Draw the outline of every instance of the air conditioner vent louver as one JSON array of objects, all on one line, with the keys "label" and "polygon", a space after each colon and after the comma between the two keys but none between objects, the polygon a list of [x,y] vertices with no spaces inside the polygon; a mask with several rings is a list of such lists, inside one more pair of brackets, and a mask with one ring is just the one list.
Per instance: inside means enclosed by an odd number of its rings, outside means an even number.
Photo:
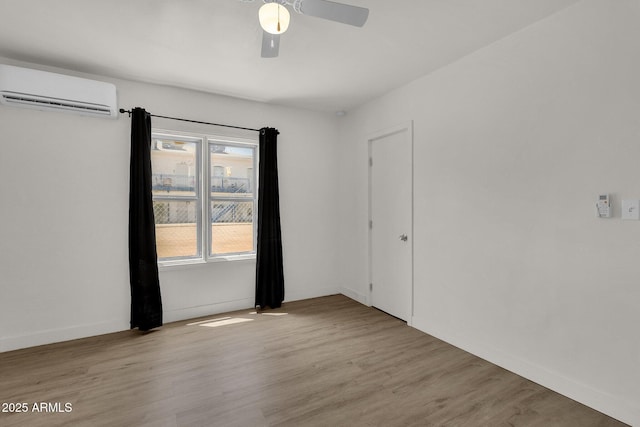
[{"label": "air conditioner vent louver", "polygon": [[64,109],[85,112],[89,112],[97,114],[110,115],[110,111],[108,107],[104,106],[97,106],[83,105],[67,101],[67,102],[60,100],[48,100],[43,98],[39,98],[7,94],[3,94],[2,96],[7,105],[12,104],[24,104],[32,106],[39,106],[45,108],[60,109]]},{"label": "air conditioner vent louver", "polygon": [[70,76],[36,70],[22,68],[0,64],[0,103],[11,106],[34,108],[42,110],[54,110],[71,112],[86,115],[117,118],[116,97],[116,87],[112,84]]}]

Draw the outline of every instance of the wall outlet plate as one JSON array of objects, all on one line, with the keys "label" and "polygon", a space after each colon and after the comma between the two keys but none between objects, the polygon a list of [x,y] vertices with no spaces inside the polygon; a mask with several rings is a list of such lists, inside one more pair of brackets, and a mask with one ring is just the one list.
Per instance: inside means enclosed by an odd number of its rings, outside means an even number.
[{"label": "wall outlet plate", "polygon": [[622,220],[640,220],[640,200],[632,200],[624,199],[622,200],[621,215]]}]

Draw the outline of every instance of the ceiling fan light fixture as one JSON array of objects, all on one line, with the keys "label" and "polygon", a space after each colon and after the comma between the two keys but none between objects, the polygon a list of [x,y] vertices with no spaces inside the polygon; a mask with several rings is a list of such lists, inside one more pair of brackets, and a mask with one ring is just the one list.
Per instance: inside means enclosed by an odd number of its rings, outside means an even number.
[{"label": "ceiling fan light fixture", "polygon": [[285,7],[280,4],[272,2],[264,4],[259,10],[259,21],[262,28],[267,32],[271,34],[282,34],[287,30],[290,20],[290,13]]}]

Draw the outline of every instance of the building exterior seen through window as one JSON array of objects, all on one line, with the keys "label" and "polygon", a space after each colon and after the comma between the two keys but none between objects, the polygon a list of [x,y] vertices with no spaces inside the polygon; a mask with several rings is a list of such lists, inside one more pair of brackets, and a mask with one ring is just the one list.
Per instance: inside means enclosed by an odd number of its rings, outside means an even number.
[{"label": "building exterior seen through window", "polygon": [[257,141],[240,140],[203,135],[188,135],[159,132],[153,132],[151,149],[152,171],[152,189],[156,231],[156,245],[160,262],[185,262],[215,259],[221,256],[248,255],[255,253],[257,197],[256,185]]}]

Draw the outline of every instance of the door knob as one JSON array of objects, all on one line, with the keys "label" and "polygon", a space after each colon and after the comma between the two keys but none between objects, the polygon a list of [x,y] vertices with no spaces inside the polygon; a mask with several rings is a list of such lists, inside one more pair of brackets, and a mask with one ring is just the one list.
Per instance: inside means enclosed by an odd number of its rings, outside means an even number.
[{"label": "door knob", "polygon": [[408,236],[405,234],[403,234],[399,236],[399,239],[404,242],[406,242],[408,240]]}]

